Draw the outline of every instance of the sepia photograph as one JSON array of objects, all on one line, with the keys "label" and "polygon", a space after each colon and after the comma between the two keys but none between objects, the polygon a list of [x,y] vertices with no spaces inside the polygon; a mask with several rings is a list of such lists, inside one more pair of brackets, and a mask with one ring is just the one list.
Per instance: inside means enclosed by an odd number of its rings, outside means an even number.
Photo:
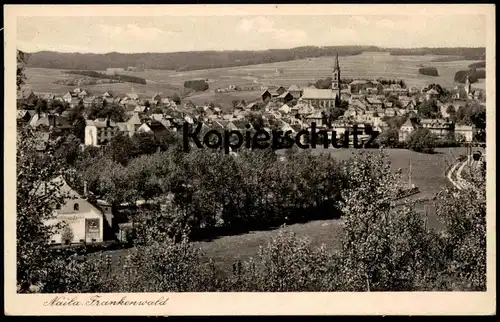
[{"label": "sepia photograph", "polygon": [[[495,293],[495,140],[495,82],[494,5],[344,5],[228,5],[158,6],[82,6],[76,11],[70,6],[5,6],[5,57],[5,201],[5,260],[9,262],[13,312],[20,313],[24,304],[42,315],[45,310],[88,310],[163,310],[177,314],[190,314],[188,295],[201,296],[197,302],[207,306],[190,312],[223,312],[243,306],[243,295],[265,302],[258,314],[265,314],[272,302],[278,312],[287,312],[279,296],[297,296],[290,304],[313,300],[314,294],[337,296],[306,305],[312,308],[344,296],[354,306],[376,299],[420,294],[422,300],[435,293],[477,297],[461,309],[493,314]],[[437,304],[424,305],[410,299],[393,309],[436,312]]]}]

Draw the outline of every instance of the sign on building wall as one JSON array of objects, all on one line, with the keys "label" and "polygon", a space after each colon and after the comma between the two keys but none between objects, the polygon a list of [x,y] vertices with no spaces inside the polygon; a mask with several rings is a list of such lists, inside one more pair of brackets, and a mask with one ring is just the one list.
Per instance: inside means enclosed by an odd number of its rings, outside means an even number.
[{"label": "sign on building wall", "polygon": [[93,219],[85,219],[85,226],[87,239],[99,239],[100,237],[100,230],[99,219],[95,218],[91,218]]}]

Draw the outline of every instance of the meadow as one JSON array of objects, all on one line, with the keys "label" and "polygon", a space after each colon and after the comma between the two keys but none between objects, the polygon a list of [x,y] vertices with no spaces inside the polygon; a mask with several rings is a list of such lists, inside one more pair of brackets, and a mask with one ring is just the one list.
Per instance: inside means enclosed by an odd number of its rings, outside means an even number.
[{"label": "meadow", "polygon": [[[214,93],[215,88],[226,88],[230,85],[243,86],[277,86],[282,85],[287,87],[293,84],[300,86],[305,86],[317,80],[331,76],[333,65],[333,57],[314,58],[246,66],[177,72],[166,70],[148,70],[137,72],[122,72],[148,80],[146,85],[126,83],[97,85],[88,86],[89,90],[98,94],[110,90],[121,95],[128,93],[133,89],[141,98],[150,98],[156,93],[161,92],[167,95],[180,90],[183,86],[184,81],[195,79],[207,79],[210,87],[208,91],[201,93],[194,93],[187,98],[197,103],[213,100],[225,103],[230,102],[234,99],[244,99],[248,101],[259,98],[260,90],[249,92],[233,92],[218,94]],[[359,55],[339,57],[342,78],[364,78],[375,79],[379,78],[394,79],[402,79],[410,86],[422,87],[431,83],[437,83],[449,89],[457,85],[454,81],[454,76],[457,71],[467,69],[471,62],[470,60],[440,61],[434,61],[444,57],[435,55],[409,56],[394,56],[384,52],[366,52]],[[35,93],[54,93],[63,94],[73,87],[53,84],[54,79],[74,78],[62,70],[35,68],[26,68],[27,82]],[[417,70],[422,67],[437,67],[440,76],[436,77],[421,75]],[[472,86],[484,89],[484,79]]]}]

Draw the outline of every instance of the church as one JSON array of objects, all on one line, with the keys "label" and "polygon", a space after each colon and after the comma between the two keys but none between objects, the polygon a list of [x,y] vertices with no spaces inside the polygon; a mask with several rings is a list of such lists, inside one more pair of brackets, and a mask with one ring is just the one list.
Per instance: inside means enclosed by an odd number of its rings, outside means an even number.
[{"label": "church", "polygon": [[340,102],[340,93],[341,89],[340,80],[340,69],[338,57],[336,53],[334,61],[334,67],[332,77],[332,84],[331,89],[318,89],[313,86],[304,89],[301,100],[305,103],[316,108],[326,109],[335,107],[336,103]]}]

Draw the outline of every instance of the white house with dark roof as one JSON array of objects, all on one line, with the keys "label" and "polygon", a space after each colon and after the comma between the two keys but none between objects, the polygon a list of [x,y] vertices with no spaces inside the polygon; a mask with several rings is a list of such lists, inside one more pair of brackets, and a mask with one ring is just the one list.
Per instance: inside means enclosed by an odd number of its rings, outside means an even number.
[{"label": "white house with dark roof", "polygon": [[47,241],[51,244],[61,244],[103,242],[106,239],[113,239],[113,216],[111,204],[101,201],[92,204],[85,194],[87,193],[85,185],[84,191],[84,195],[81,195],[70,187],[63,178],[59,176],[39,188],[36,193],[46,193],[52,190],[50,185],[59,186],[59,192],[64,201],[62,204],[54,207],[54,213],[55,217],[45,221],[44,224],[49,225],[62,224],[62,227]]},{"label": "white house with dark roof", "polygon": [[408,118],[405,122],[400,128],[398,132],[400,142],[405,142],[408,138],[417,128],[412,122],[410,118]]}]

